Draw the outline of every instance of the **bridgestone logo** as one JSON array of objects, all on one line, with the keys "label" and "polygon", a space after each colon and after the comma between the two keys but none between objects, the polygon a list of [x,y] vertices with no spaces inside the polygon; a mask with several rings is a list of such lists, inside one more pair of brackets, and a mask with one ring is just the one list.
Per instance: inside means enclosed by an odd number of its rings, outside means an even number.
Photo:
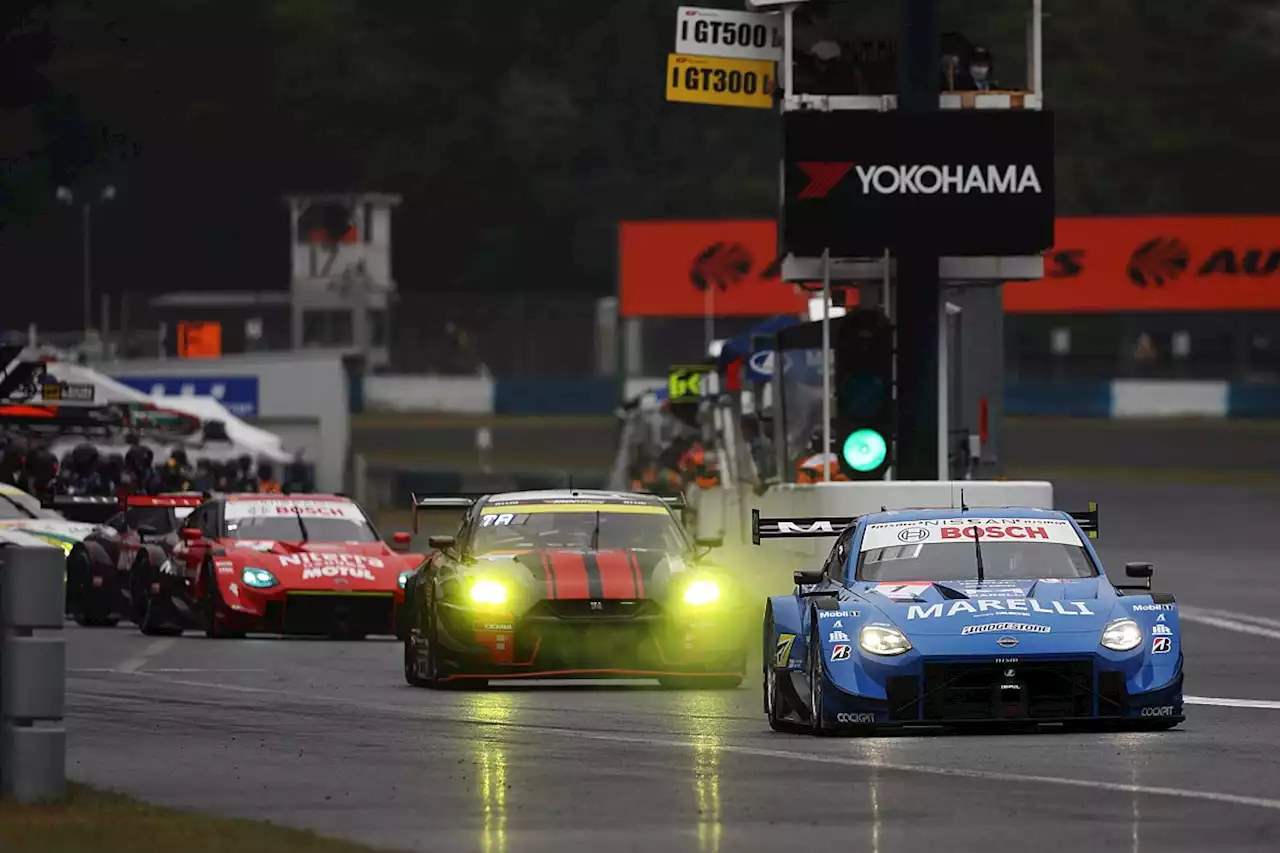
[{"label": "bridgestone logo", "polygon": [[884,195],[905,194],[1022,194],[1027,193],[1042,194],[1042,189],[1035,168],[1029,165],[1021,167],[1015,166],[934,166],[930,165],[892,166],[868,166],[856,165],[856,172],[862,183],[863,193],[869,195],[873,193]]},{"label": "bridgestone logo", "polygon": [[1002,622],[982,625],[970,625],[961,630],[961,634],[965,635],[995,632],[1014,632],[1049,633],[1051,629],[1049,626],[1022,623]]}]

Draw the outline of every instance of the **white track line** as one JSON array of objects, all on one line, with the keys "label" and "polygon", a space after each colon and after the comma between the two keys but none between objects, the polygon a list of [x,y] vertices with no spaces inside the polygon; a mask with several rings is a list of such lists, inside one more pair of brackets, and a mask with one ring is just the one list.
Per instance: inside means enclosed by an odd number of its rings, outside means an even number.
[{"label": "white track line", "polygon": [[1250,708],[1273,709],[1280,710],[1280,701],[1266,700],[1256,700],[1228,698],[1184,696],[1184,703],[1191,705]]},{"label": "white track line", "polygon": [[1195,608],[1180,607],[1179,612],[1180,618],[1189,622],[1211,626],[1230,631],[1275,639],[1280,639],[1280,622],[1228,611],[1223,611]]},{"label": "white track line", "polygon": [[176,638],[157,639],[150,644],[138,655],[125,661],[116,668],[119,673],[134,674],[139,672],[149,659],[166,651],[176,643]]},{"label": "white track line", "polygon": [[[1159,796],[1254,807],[1280,811],[1280,799],[1245,796],[1226,793],[1161,786],[1151,786],[1072,778],[905,764],[841,756],[736,745],[721,745],[715,748],[726,753],[841,766],[904,772],[932,776],[1028,784],[1041,784],[1101,791]],[[158,679],[173,684],[214,689],[219,691],[277,695],[299,700],[403,714],[432,720],[432,715],[411,707],[369,702],[284,690],[175,679]],[[544,735],[687,750],[706,749],[706,743],[610,733],[591,733],[548,726],[518,725],[520,730]],[[450,721],[492,725],[508,725],[450,715]],[[150,673],[136,672],[139,677]]]}]

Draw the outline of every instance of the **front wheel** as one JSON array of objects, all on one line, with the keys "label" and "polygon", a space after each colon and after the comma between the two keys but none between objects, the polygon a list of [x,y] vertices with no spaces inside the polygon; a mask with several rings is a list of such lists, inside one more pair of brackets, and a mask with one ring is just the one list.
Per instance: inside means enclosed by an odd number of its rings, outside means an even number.
[{"label": "front wheel", "polygon": [[817,736],[822,736],[830,733],[823,723],[823,689],[825,677],[825,668],[821,656],[821,648],[815,620],[815,624],[806,651],[806,670],[810,686],[810,733]]},{"label": "front wheel", "polygon": [[206,636],[212,639],[223,639],[240,638],[244,636],[243,632],[239,632],[228,629],[226,624],[228,609],[222,597],[211,565],[206,565],[204,572],[204,587],[202,600]]},{"label": "front wheel", "polygon": [[109,607],[104,607],[99,600],[101,596],[95,595],[92,585],[92,566],[89,556],[83,551],[74,551],[68,558],[67,565],[68,609],[75,622],[82,627],[115,627],[120,619],[112,614]]}]

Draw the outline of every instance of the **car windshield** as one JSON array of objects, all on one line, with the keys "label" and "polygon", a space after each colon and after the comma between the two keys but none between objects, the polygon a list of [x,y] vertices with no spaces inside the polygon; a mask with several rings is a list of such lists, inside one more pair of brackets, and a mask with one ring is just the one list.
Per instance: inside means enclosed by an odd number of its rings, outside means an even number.
[{"label": "car windshield", "polygon": [[483,509],[471,550],[476,553],[538,549],[559,549],[606,550],[612,549],[649,550],[667,553],[683,553],[689,549],[688,541],[666,508],[615,504],[575,508],[539,506],[515,506]]},{"label": "car windshield", "polygon": [[984,579],[1077,579],[1097,576],[1096,570],[1076,530],[1068,521],[1057,519],[960,519],[952,518],[870,525],[864,533],[854,576],[859,580],[877,582],[974,580],[978,577],[978,548],[980,544]]},{"label": "car windshield", "polygon": [[341,501],[244,500],[227,502],[224,530],[227,538],[245,540],[343,542],[372,542],[378,539],[376,532],[363,513],[354,503]]}]

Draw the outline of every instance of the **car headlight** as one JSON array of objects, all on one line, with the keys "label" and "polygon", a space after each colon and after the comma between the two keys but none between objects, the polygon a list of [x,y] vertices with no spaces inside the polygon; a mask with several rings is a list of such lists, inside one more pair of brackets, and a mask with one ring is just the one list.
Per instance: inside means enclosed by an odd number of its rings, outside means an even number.
[{"label": "car headlight", "polygon": [[913,649],[912,645],[904,633],[896,627],[868,625],[861,629],[859,639],[860,647],[865,651],[872,654],[889,656],[902,654]]},{"label": "car headlight", "polygon": [[1109,623],[1103,630],[1100,641],[1102,646],[1111,650],[1122,652],[1129,651],[1139,646],[1143,640],[1143,632],[1139,626],[1134,620],[1127,618],[1122,618]]},{"label": "car headlight", "polygon": [[413,570],[401,572],[398,577],[398,583],[400,588],[405,588],[409,577],[413,574]]},{"label": "car headlight", "polygon": [[506,603],[508,596],[507,588],[501,583],[495,580],[483,579],[474,582],[469,589],[469,596],[473,603],[483,605],[501,605]]},{"label": "car headlight", "polygon": [[719,600],[721,593],[720,586],[715,580],[703,578],[692,581],[685,588],[683,594],[683,601],[686,605],[699,606],[710,604]]},{"label": "car headlight", "polygon": [[242,571],[242,582],[247,586],[260,589],[264,589],[276,586],[279,582],[272,573],[264,569],[249,567],[245,567]]}]

